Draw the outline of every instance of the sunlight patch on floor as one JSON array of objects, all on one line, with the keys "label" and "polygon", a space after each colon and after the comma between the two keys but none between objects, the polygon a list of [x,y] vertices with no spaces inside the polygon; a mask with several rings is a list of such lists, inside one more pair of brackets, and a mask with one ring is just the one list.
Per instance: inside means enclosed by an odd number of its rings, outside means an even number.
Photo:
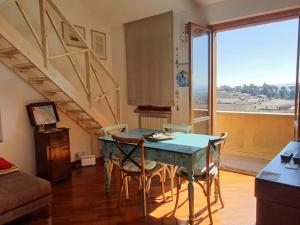
[{"label": "sunlight patch on floor", "polygon": [[[213,218],[214,224],[235,225],[251,225],[255,224],[255,211],[256,203],[254,195],[254,177],[248,176],[222,171],[221,172],[221,184],[222,192],[225,208],[222,209],[219,201],[214,204],[214,194],[211,195]],[[196,184],[194,184],[195,192],[195,224],[209,224],[209,220],[206,205],[206,199],[201,188]],[[178,207],[175,216],[178,222],[187,222],[189,215],[187,183],[185,183],[181,189]],[[155,218],[172,217],[176,196],[174,196],[174,200],[163,204],[150,213],[150,216]],[[162,196],[158,196],[155,200],[159,203],[162,203]],[[170,192],[166,192],[166,196],[171,196]],[[173,192],[176,193],[176,188]],[[230,224],[229,221],[233,221]]]}]

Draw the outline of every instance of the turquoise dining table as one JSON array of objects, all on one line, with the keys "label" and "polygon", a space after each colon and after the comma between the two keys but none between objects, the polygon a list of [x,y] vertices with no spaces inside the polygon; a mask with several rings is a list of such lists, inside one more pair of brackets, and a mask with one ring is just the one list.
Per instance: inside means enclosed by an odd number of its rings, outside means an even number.
[{"label": "turquoise dining table", "polygon": [[[189,218],[190,224],[194,224],[194,193],[193,172],[197,166],[197,168],[205,166],[206,149],[208,145],[209,140],[213,140],[219,138],[218,136],[203,135],[197,134],[177,132],[173,132],[174,139],[159,141],[151,141],[145,140],[144,146],[145,152],[145,159],[152,160],[159,162],[186,168],[189,176],[188,190],[189,208]],[[104,136],[97,138],[101,141],[104,158],[104,166],[105,178],[106,192],[110,192],[109,160],[110,154],[114,152],[117,153],[118,150],[110,134],[109,136]],[[144,138],[145,135],[148,135],[159,131],[150,129],[141,128],[119,133],[119,137],[135,138]],[[173,179],[170,185],[174,184]]]}]

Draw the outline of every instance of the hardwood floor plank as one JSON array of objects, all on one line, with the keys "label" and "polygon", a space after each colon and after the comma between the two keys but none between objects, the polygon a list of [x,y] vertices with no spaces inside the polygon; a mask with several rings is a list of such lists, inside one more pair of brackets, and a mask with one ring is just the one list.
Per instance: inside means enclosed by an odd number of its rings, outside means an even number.
[{"label": "hardwood floor plank", "polygon": [[[160,186],[158,180],[153,180],[148,200],[148,212],[149,216],[145,218],[143,215],[142,198],[138,188],[137,180],[131,179],[129,187],[130,200],[123,198],[121,210],[117,208],[119,185],[119,175],[117,167],[113,172],[111,187],[111,194],[105,192],[103,163],[100,159],[95,167],[78,168],[73,170],[72,180],[59,183],[53,187],[53,200],[50,216],[46,207],[36,211],[8,224],[9,225],[67,225],[71,224],[78,225],[117,225],[142,224],[153,225],[151,224],[176,225],[188,224],[188,213],[187,190],[186,184],[183,185],[180,195],[179,207],[174,218],[171,215],[175,201],[169,201],[165,203],[162,200]],[[221,209],[219,202],[212,206],[213,218],[214,224],[227,225],[251,225],[255,224],[255,211],[254,184],[254,177],[223,171],[221,171],[221,188],[225,204],[225,208]],[[209,224],[206,207],[206,201],[200,188],[195,183],[195,202],[196,224]],[[167,181],[166,186],[167,196],[170,196],[170,186]]]}]

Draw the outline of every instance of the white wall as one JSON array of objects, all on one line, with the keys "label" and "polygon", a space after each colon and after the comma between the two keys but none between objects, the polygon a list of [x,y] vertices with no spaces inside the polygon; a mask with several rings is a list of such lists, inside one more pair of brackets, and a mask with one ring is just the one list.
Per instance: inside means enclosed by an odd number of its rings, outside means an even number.
[{"label": "white wall", "polygon": [[[203,6],[202,8],[195,8],[191,10],[180,12],[174,12],[174,59],[176,52],[176,46],[179,46],[179,62],[188,62],[188,44],[182,43],[179,39],[180,35],[184,30],[184,24],[190,21],[195,23],[206,24],[212,24],[235,19],[252,16],[256,15],[300,6],[300,0],[226,0],[222,2],[210,5]],[[121,82],[123,92],[123,100],[122,104],[123,116],[123,121],[129,124],[130,129],[138,126],[138,116],[132,111],[136,108],[127,104],[126,89],[126,66],[124,29],[122,23],[117,26],[112,27],[112,54],[113,74],[118,75]],[[174,90],[178,89],[179,93],[178,105],[179,111],[176,110],[176,104],[173,108],[172,122],[176,123],[188,123],[188,104],[189,100],[188,93],[188,88],[177,88],[176,83]],[[176,76],[176,68],[174,64],[174,76]],[[176,103],[176,98],[174,93],[175,105]]]},{"label": "white wall", "polygon": [[[18,166],[23,170],[32,174],[35,174],[35,159],[34,136],[34,131],[30,124],[30,123],[26,109],[26,105],[31,103],[44,101],[47,100],[34,90],[25,82],[16,75],[0,63],[0,106],[2,122],[3,141],[0,145],[0,157],[3,157]],[[66,127],[71,128],[70,133],[71,155],[73,162],[75,152],[85,151],[88,155],[90,152],[90,138],[88,134],[62,113],[59,110],[59,114],[61,122],[57,124],[60,127]]]}]

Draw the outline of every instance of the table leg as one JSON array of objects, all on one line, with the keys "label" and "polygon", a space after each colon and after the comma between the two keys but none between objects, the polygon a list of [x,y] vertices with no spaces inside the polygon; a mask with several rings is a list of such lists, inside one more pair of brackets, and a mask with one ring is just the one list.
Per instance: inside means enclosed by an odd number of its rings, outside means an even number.
[{"label": "table leg", "polygon": [[189,180],[188,187],[188,191],[189,207],[189,221],[191,225],[195,224],[194,223],[194,185],[194,181],[192,173],[189,173],[188,182]]},{"label": "table leg", "polygon": [[104,170],[105,178],[106,192],[110,192],[110,178],[111,180],[110,175],[110,164],[109,155],[108,157],[105,153],[104,160]]},{"label": "table leg", "polygon": [[126,199],[129,199],[129,194],[128,187],[128,183],[129,179],[128,178],[130,177],[126,177],[125,180],[125,189]]}]

